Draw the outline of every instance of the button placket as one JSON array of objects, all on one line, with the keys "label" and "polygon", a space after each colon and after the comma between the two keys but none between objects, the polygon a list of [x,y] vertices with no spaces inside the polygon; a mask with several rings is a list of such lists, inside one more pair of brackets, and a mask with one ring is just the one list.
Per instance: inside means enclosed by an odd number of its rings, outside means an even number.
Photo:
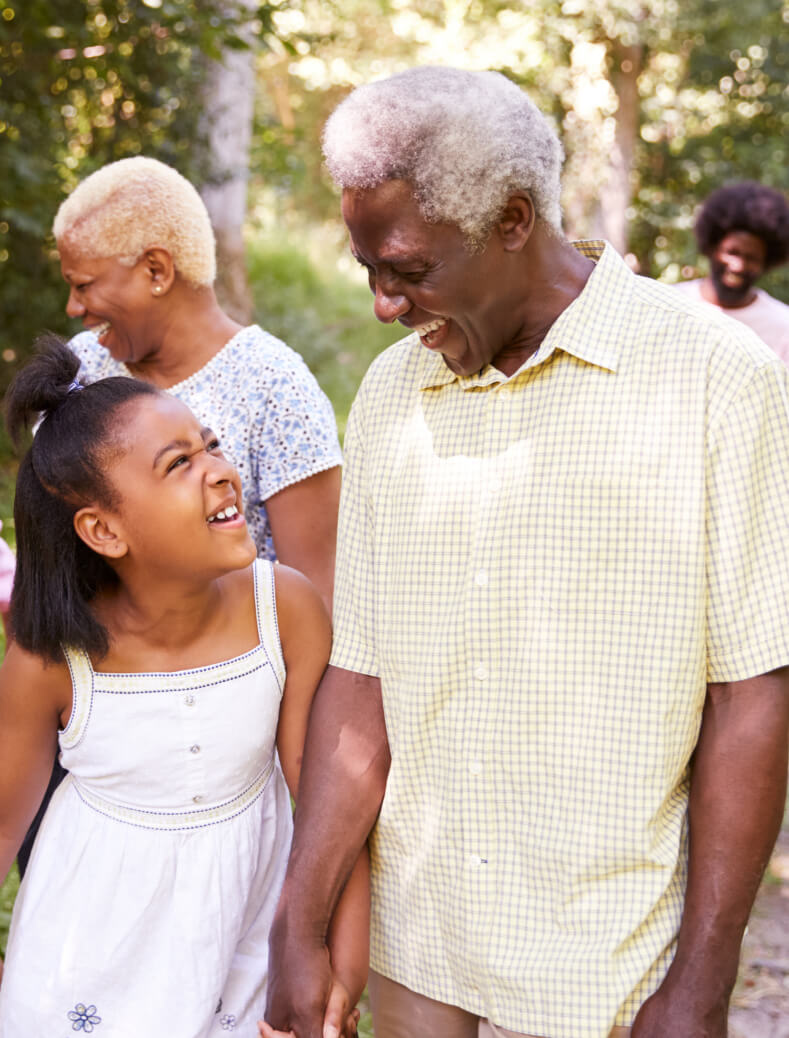
[{"label": "button placket", "polygon": [[[187,773],[189,784],[193,790],[206,789],[206,780],[202,755],[200,715],[197,693],[189,689],[182,695],[182,703],[184,707],[184,729],[183,734],[185,747],[190,763]],[[191,797],[192,804],[201,804],[205,799],[205,792],[194,792]]]}]

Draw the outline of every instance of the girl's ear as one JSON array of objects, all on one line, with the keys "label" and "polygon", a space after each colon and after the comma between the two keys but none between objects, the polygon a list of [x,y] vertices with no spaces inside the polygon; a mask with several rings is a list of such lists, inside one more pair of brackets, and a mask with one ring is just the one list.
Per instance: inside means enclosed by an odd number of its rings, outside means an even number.
[{"label": "girl's ear", "polygon": [[76,534],[93,551],[110,559],[119,559],[128,553],[128,544],[118,530],[112,516],[93,506],[88,506],[78,510],[74,515],[73,523]]}]

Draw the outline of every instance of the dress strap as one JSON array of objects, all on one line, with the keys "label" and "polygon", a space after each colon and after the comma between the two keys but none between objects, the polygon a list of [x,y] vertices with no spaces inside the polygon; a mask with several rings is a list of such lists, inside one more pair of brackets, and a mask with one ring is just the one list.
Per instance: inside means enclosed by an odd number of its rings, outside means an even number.
[{"label": "dress strap", "polygon": [[257,623],[259,639],[275,674],[281,695],[284,687],[285,677],[285,665],[281,647],[277,619],[274,574],[274,566],[271,562],[258,558],[253,566]]},{"label": "dress strap", "polygon": [[94,689],[94,674],[88,654],[84,650],[64,648],[64,654],[71,674],[73,702],[71,715],[67,725],[59,734],[59,741],[62,749],[73,748],[82,740],[86,731],[92,708]]}]

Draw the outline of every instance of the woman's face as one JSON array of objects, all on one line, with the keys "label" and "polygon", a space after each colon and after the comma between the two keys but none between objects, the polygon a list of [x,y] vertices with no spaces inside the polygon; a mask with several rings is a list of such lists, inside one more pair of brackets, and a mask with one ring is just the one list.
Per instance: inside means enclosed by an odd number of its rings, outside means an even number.
[{"label": "woman's face", "polygon": [[187,406],[165,393],[137,397],[124,410],[119,454],[109,465],[106,473],[119,495],[112,522],[127,548],[125,558],[157,575],[157,579],[205,580],[249,565],[257,554],[243,515],[243,500],[239,474],[221,452],[221,446],[211,430],[203,428]]},{"label": "woman's face", "polygon": [[157,326],[161,308],[165,303],[157,298],[155,279],[144,255],[134,266],[123,265],[117,258],[91,257],[63,242],[58,242],[62,275],[70,287],[66,310],[68,317],[81,319],[84,327],[94,332],[102,346],[119,362],[136,364],[157,348],[158,340]]}]

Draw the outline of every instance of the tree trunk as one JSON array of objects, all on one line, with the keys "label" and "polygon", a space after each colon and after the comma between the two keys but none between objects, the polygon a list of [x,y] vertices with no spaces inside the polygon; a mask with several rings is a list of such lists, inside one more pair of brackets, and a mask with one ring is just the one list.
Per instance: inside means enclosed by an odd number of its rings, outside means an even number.
[{"label": "tree trunk", "polygon": [[[242,324],[249,324],[252,313],[252,299],[246,271],[243,227],[246,211],[248,169],[254,105],[255,65],[254,50],[225,50],[220,61],[209,61],[202,98],[204,134],[208,145],[208,177],[200,191],[209,213],[217,241],[217,274],[216,291],[220,303],[227,313]],[[251,10],[255,7],[254,0],[243,0]]]},{"label": "tree trunk", "polygon": [[641,72],[644,58],[644,49],[642,44],[625,45],[613,40],[611,47],[611,83],[619,100],[615,118],[615,135],[610,157],[608,175],[601,186],[592,223],[594,236],[607,239],[623,255],[627,249],[627,211],[632,199],[631,175],[638,132],[640,103],[638,88],[638,78]]}]

